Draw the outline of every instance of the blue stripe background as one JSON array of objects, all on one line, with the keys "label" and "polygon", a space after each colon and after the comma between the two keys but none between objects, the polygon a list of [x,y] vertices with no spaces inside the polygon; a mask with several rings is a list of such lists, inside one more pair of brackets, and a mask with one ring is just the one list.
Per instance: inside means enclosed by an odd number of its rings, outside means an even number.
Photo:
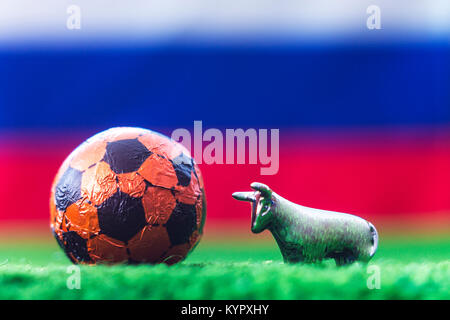
[{"label": "blue stripe background", "polygon": [[128,125],[148,127],[192,127],[192,120],[202,120],[210,127],[330,127],[443,125],[450,124],[450,44],[441,42],[429,44],[366,46],[353,45],[329,47],[278,46],[273,48],[201,47],[166,46],[143,48],[76,48],[69,50],[60,49],[0,50],[0,130],[81,128],[100,129],[118,125]]}]

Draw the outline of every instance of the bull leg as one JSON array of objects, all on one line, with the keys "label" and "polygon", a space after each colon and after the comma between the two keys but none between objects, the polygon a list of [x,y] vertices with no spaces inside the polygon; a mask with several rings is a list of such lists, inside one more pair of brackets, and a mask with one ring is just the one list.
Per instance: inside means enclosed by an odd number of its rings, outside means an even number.
[{"label": "bull leg", "polygon": [[342,266],[351,264],[356,261],[355,257],[353,256],[348,256],[342,255],[344,256],[340,256],[336,258],[335,259],[336,265],[338,266]]},{"label": "bull leg", "polygon": [[283,260],[287,263],[297,263],[304,262],[305,260],[303,255],[303,251],[301,246],[295,245],[284,244],[280,247],[283,258]]},{"label": "bull leg", "polygon": [[352,251],[350,250],[345,250],[347,251],[338,252],[334,252],[330,254],[327,255],[328,258],[331,258],[335,260],[337,266],[343,266],[351,264],[356,261],[356,257]]}]

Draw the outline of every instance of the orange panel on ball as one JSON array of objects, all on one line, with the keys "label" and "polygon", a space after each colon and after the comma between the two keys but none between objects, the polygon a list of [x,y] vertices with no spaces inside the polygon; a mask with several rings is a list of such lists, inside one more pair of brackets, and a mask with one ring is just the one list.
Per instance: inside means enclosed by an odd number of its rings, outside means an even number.
[{"label": "orange panel on ball", "polygon": [[116,174],[112,171],[107,163],[103,162],[100,162],[94,166],[88,169],[83,173],[81,185],[81,190],[83,197],[86,197],[91,203],[95,205],[99,205],[116,192],[119,186],[116,179],[117,178]]},{"label": "orange panel on ball", "polygon": [[183,152],[189,155],[189,153],[183,146],[168,138],[158,134],[145,134],[137,139],[142,143],[152,152],[160,155],[170,160],[172,160]]},{"label": "orange panel on ball", "polygon": [[204,214],[203,207],[203,203],[204,203],[203,199],[198,199],[195,204],[196,210],[197,224],[197,228],[201,230],[202,232],[203,222],[203,212]]},{"label": "orange panel on ball", "polygon": [[65,215],[70,225],[70,231],[76,231],[81,237],[88,239],[91,235],[96,234],[100,231],[97,215],[97,211],[96,207],[90,204],[85,201],[79,201],[71,205],[66,209]]},{"label": "orange panel on ball", "polygon": [[128,194],[133,197],[142,197],[144,193],[146,188],[146,184],[144,178],[136,172],[129,173],[123,173],[117,175],[118,179],[118,184],[121,191]]},{"label": "orange panel on ball", "polygon": [[80,171],[84,171],[95,164],[101,161],[104,156],[106,148],[106,141],[99,140],[95,140],[90,143],[85,143],[80,146],[75,150],[70,163],[71,167]]},{"label": "orange panel on ball", "polygon": [[162,187],[167,188],[171,188],[176,186],[178,181],[175,171],[170,161],[156,154],[151,154],[145,161],[141,166],[138,171],[139,175],[140,175],[146,180],[153,185]]},{"label": "orange panel on ball", "polygon": [[181,245],[177,245],[169,249],[166,253],[162,258],[163,262],[169,265],[172,265],[179,262],[183,260],[189,252],[191,247],[190,244],[183,244]]},{"label": "orange panel on ball", "polygon": [[103,234],[101,234],[87,241],[87,246],[90,257],[94,262],[109,263],[113,263],[128,262],[128,256],[127,249],[124,243],[118,240],[113,239]]},{"label": "orange panel on ball", "polygon": [[170,245],[170,241],[165,227],[161,226],[146,226],[133,238],[128,242],[128,247],[130,251],[130,256],[133,261],[139,262],[158,263],[165,252],[169,249]]},{"label": "orange panel on ball", "polygon": [[148,187],[142,199],[147,221],[150,224],[165,224],[169,218],[176,205],[175,199],[171,191],[169,190],[157,187]]},{"label": "orange panel on ball", "polygon": [[202,236],[198,230],[195,230],[192,235],[191,235],[189,240],[189,244],[192,249],[196,246]]}]

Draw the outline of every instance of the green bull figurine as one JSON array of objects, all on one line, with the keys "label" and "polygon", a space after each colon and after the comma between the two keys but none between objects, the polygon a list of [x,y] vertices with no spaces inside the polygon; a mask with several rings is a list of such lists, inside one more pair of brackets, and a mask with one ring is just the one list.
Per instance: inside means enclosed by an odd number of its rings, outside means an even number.
[{"label": "green bull figurine", "polygon": [[251,232],[259,233],[266,229],[270,231],[278,244],[285,262],[292,263],[304,262],[306,263],[319,262],[324,259],[334,259],[337,265],[345,265],[357,261],[368,262],[375,253],[378,243],[378,234],[374,226],[369,222],[359,217],[347,214],[310,208],[295,204],[281,197],[264,184],[255,182],[250,185],[254,192],[235,192],[232,196],[238,200],[251,202],[252,206],[251,219]]}]

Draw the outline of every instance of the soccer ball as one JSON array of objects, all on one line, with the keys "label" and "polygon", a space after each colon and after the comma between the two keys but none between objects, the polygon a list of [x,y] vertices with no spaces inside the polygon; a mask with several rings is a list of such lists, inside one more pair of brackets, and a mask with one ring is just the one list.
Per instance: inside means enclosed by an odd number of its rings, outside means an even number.
[{"label": "soccer ball", "polygon": [[110,129],[93,136],[76,148],[62,164],[53,182],[50,199],[51,225],[52,232],[58,243],[72,262],[84,264],[109,263],[160,263],[173,264],[183,260],[198,243],[201,237],[206,217],[206,203],[203,180],[199,168],[183,146],[167,137],[155,132],[140,128],[120,127]]}]

